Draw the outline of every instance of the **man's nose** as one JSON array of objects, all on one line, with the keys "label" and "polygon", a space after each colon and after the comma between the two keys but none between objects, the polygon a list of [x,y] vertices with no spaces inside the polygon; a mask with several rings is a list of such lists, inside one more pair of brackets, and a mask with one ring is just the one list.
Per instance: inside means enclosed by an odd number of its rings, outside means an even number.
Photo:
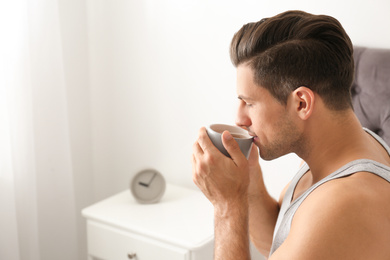
[{"label": "man's nose", "polygon": [[246,111],[246,110],[243,105],[240,105],[238,108],[235,122],[237,126],[244,128],[248,128],[251,124],[251,120]]}]

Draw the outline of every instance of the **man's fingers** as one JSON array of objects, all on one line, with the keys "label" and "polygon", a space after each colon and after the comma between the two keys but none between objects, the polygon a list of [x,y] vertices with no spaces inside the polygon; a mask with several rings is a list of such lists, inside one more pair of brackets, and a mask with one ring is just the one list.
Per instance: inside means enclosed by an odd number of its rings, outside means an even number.
[{"label": "man's fingers", "polygon": [[242,160],[245,160],[246,162],[246,159],[243,153],[242,153],[238,144],[231,134],[227,131],[224,131],[222,135],[222,141],[225,148],[233,160],[236,164],[237,165],[239,165]]},{"label": "man's fingers", "polygon": [[203,155],[203,150],[200,146],[199,142],[197,140],[193,145],[193,155],[197,157]]},{"label": "man's fingers", "polygon": [[197,169],[197,161],[195,156],[193,153],[191,160],[192,158],[192,177],[193,181],[196,185],[198,184],[198,180],[197,175],[198,174]]},{"label": "man's fingers", "polygon": [[199,145],[203,152],[211,151],[209,152],[211,153],[215,153],[217,149],[214,145],[210,139],[208,135],[205,127],[202,127],[199,131],[199,136],[197,141],[199,144]]}]

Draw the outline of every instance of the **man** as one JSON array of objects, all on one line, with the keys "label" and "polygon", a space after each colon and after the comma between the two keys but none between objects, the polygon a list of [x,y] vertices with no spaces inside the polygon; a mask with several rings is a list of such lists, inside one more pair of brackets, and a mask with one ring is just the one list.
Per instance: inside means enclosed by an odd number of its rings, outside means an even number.
[{"label": "man", "polygon": [[[231,44],[231,59],[237,70],[237,89],[239,105],[236,123],[254,136],[254,145],[248,160],[240,151],[237,144],[227,131],[222,134],[223,143],[232,158],[224,157],[212,144],[204,128],[200,129],[199,136],[193,147],[193,180],[214,206],[215,220],[215,259],[250,259],[249,248],[249,237],[261,253],[273,260],[284,259],[295,260],[318,259],[390,259],[390,148],[378,137],[361,126],[353,111],[350,93],[354,73],[353,48],[350,40],[338,20],[328,16],[319,16],[297,11],[289,11],[267,19],[245,25],[235,34]],[[264,160],[271,160],[292,152],[297,153],[306,163],[283,191],[279,201],[274,200],[268,193],[264,185],[258,159],[259,154]]]}]

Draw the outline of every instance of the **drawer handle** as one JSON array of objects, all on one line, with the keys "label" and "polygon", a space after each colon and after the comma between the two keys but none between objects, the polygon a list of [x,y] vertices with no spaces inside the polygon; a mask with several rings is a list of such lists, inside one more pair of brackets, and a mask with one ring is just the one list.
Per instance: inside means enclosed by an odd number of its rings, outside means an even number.
[{"label": "drawer handle", "polygon": [[127,255],[129,259],[134,259],[138,256],[136,256],[136,253],[135,253],[131,252],[133,253],[128,253],[128,255]]}]

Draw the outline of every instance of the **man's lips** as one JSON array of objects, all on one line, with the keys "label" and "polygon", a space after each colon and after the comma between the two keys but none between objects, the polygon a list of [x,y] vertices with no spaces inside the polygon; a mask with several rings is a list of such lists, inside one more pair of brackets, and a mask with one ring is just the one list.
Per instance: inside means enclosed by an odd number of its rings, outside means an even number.
[{"label": "man's lips", "polygon": [[257,135],[252,132],[248,132],[250,136],[254,137],[252,138],[257,138]]}]

